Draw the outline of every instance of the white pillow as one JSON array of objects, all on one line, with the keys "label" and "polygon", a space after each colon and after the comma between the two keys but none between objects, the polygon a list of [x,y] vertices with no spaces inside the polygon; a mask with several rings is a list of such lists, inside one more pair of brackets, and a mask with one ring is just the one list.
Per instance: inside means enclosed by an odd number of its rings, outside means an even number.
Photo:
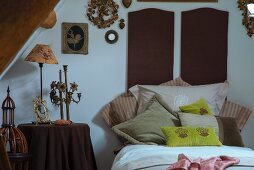
[{"label": "white pillow", "polygon": [[166,106],[165,107],[173,109],[170,111],[175,111],[175,112],[179,111],[179,106],[186,105],[194,102],[200,99],[201,98],[205,98],[207,102],[215,114],[218,115],[221,109],[227,95],[228,91],[228,83],[226,80],[225,83],[221,83],[205,85],[191,86],[165,86],[143,85],[138,85],[139,90],[138,91],[139,94],[137,96],[137,91],[136,87],[132,89],[131,87],[130,91],[135,93],[133,94],[136,98],[139,104],[137,113],[140,113],[144,111],[147,107],[148,103],[152,98],[155,94],[158,94],[161,98]]}]

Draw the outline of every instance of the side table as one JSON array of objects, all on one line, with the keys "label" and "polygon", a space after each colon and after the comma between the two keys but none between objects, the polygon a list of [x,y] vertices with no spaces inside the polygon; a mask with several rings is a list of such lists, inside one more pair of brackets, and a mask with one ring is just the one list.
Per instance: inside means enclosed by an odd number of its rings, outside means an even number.
[{"label": "side table", "polygon": [[17,127],[24,133],[27,140],[29,152],[32,156],[29,162],[29,170],[97,170],[94,154],[92,145],[90,137],[90,129],[88,125],[79,123],[74,123],[68,126],[62,126],[50,124],[41,124],[37,125],[33,124],[22,124]]}]

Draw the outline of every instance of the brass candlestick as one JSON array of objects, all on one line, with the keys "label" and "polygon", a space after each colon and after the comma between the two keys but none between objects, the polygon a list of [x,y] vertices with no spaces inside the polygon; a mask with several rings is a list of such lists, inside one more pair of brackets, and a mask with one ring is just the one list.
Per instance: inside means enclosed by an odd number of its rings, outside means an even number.
[{"label": "brass candlestick", "polygon": [[[63,103],[65,103],[66,107],[66,119],[69,120],[70,120],[69,106],[71,103],[72,102],[79,103],[81,98],[81,93],[77,93],[78,100],[77,98],[77,100],[73,98],[73,95],[76,90],[77,92],[77,88],[78,86],[75,82],[71,83],[70,82],[70,87],[68,90],[67,72],[67,65],[63,65],[64,74],[65,82],[62,82],[62,70],[59,71],[59,80],[58,82],[54,81],[52,81],[51,86],[50,98],[52,103],[58,106],[60,106],[60,113],[61,119],[64,119],[63,107]],[[64,97],[63,98],[63,93],[66,96]],[[58,94],[57,92],[58,90]]]}]

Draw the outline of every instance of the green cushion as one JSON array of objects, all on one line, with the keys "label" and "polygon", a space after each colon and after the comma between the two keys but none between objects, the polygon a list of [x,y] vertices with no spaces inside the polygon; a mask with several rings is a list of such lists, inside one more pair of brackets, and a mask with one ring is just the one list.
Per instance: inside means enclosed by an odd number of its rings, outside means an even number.
[{"label": "green cushion", "polygon": [[222,145],[217,136],[215,133],[214,129],[210,127],[161,127],[161,129],[164,134],[166,138],[166,142],[167,146],[173,147],[180,146],[220,146]]},{"label": "green cushion", "polygon": [[175,126],[174,120],[176,119],[173,115],[166,110],[157,100],[156,98],[152,98],[151,105],[142,113],[137,116],[133,119],[127,121],[117,125],[112,128],[115,133],[120,136],[126,139],[133,144],[160,144],[164,145],[166,143],[165,138],[161,130],[160,129],[161,126]]},{"label": "green cushion", "polygon": [[188,105],[184,105],[179,107],[182,112],[191,113],[203,115],[214,115],[214,113],[213,112],[204,98],[202,98],[197,101]]}]

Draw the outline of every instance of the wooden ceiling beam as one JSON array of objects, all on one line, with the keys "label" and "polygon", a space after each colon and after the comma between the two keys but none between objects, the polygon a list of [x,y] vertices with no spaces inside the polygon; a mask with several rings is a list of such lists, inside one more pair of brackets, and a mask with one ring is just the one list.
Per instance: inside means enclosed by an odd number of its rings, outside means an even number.
[{"label": "wooden ceiling beam", "polygon": [[36,29],[40,26],[57,4],[59,0],[10,0],[6,1],[0,1],[0,76],[3,72],[12,61],[15,57],[18,52],[23,46]]}]

